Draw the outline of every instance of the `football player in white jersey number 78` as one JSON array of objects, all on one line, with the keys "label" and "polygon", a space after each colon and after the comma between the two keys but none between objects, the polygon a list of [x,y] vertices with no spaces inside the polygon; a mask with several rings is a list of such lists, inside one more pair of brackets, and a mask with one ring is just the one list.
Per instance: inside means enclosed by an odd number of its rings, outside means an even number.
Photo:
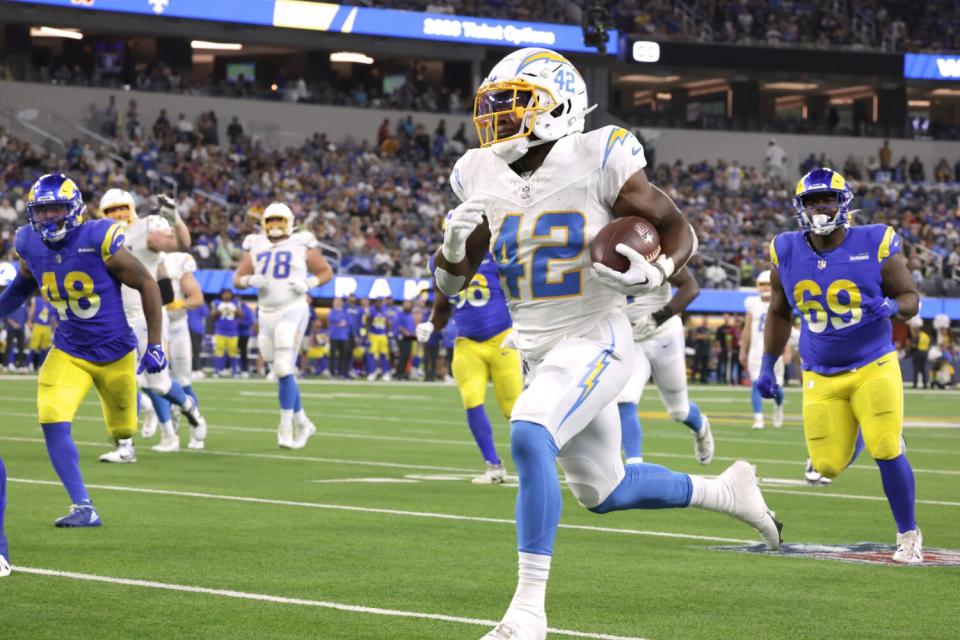
[{"label": "football player in white jersey number 78", "polygon": [[[490,640],[542,640],[546,637],[545,592],[562,504],[556,463],[563,468],[568,486],[579,503],[594,512],[693,506],[726,513],[758,529],[770,549],[779,547],[779,527],[761,496],[753,465],[738,460],[716,480],[679,473],[646,462],[624,466],[620,452],[620,420],[615,400],[634,371],[634,347],[630,323],[621,309],[625,295],[648,296],[685,264],[697,246],[692,228],[671,200],[645,179],[643,148],[630,132],[613,126],[583,133],[588,106],[585,81],[565,57],[547,49],[527,48],[513,52],[496,65],[478,89],[474,117],[482,148],[467,151],[454,166],[450,185],[463,203],[448,214],[443,244],[436,256],[435,282],[443,294],[454,295],[466,286],[489,250],[495,257],[508,300],[517,345],[528,372],[528,385],[518,399],[511,414],[511,452],[520,478],[516,514],[520,580],[511,603],[500,623],[483,638]],[[665,254],[652,264],[623,244],[616,249],[631,262],[625,274],[589,262],[588,245],[600,230],[616,217],[641,215],[658,229]]]},{"label": "football player in white jersey number 78", "polygon": [[256,288],[258,297],[258,345],[265,362],[269,364],[278,381],[281,420],[278,429],[278,444],[281,448],[296,449],[303,448],[316,429],[303,410],[296,378],[296,360],[304,334],[310,323],[312,311],[307,299],[307,291],[332,279],[332,271],[322,254],[314,235],[307,231],[294,232],[294,215],[284,203],[273,203],[265,209],[262,219],[262,233],[248,235],[243,242],[244,253],[234,277],[234,286],[243,289],[250,287]]}]

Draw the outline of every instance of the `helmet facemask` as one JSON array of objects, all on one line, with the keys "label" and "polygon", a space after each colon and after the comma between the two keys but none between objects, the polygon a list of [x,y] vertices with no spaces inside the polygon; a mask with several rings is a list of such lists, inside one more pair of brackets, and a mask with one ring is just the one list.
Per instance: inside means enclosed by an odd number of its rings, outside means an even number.
[{"label": "helmet facemask", "polygon": [[33,225],[40,233],[44,240],[50,242],[58,242],[66,236],[68,220],[71,216],[72,206],[66,202],[55,202],[51,203],[38,203],[31,205],[29,214]]},{"label": "helmet facemask", "polygon": [[828,236],[837,228],[849,226],[849,219],[848,210],[853,196],[849,190],[821,189],[795,196],[794,201],[798,222],[802,228],[807,229],[817,235]]},{"label": "helmet facemask", "polygon": [[263,231],[270,239],[280,239],[291,235],[292,231],[290,222],[286,217],[277,215],[263,218]]},{"label": "helmet facemask", "polygon": [[104,208],[102,212],[106,217],[126,227],[128,227],[135,219],[136,215],[130,205],[126,203],[118,203]]}]

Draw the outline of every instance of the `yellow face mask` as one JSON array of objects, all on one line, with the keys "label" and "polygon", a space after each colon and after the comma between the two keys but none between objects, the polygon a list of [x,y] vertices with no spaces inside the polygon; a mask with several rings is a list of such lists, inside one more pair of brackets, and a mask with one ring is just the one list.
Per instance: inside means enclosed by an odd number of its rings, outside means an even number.
[{"label": "yellow face mask", "polygon": [[134,214],[132,208],[127,204],[119,204],[107,207],[102,212],[106,217],[124,225],[127,226],[134,220]]},{"label": "yellow face mask", "polygon": [[285,218],[281,217],[272,217],[263,220],[263,229],[265,234],[269,237],[280,237],[290,235],[289,221]]},{"label": "yellow face mask", "polygon": [[507,80],[485,84],[480,87],[476,96],[473,117],[481,147],[487,147],[496,143],[531,136],[537,115],[547,113],[557,106],[556,100],[550,91],[524,80]]}]

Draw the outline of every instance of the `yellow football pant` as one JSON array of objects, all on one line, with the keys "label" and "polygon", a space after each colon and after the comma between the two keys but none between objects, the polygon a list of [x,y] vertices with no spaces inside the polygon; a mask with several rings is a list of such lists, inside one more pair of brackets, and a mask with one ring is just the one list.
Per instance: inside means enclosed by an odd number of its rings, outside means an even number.
[{"label": "yellow football pant", "polygon": [[373,357],[385,356],[389,356],[389,345],[388,336],[385,334],[380,334],[368,333],[369,347],[369,352]]},{"label": "yellow football pant", "polygon": [[456,340],[452,365],[453,376],[458,385],[465,410],[484,404],[488,380],[492,380],[499,407],[504,416],[509,418],[515,403],[522,390],[522,371],[519,353],[514,349],[502,348],[501,345],[509,329],[485,341],[480,342],[461,337]]},{"label": "yellow football pant", "polygon": [[226,355],[232,358],[238,357],[239,353],[238,342],[238,337],[234,336],[214,335],[214,356],[218,358],[222,357]]},{"label": "yellow football pant", "polygon": [[137,411],[136,352],[132,351],[118,360],[107,363],[93,363],[68,354],[54,347],[47,356],[40,370],[38,381],[38,411],[40,424],[64,422],[73,422],[77,411],[92,386],[96,386],[106,426],[113,439],[129,438],[135,433],[137,426]]},{"label": "yellow football pant", "polygon": [[48,325],[40,325],[36,324],[32,326],[31,335],[28,348],[32,351],[41,351],[49,349],[52,344],[52,328]]},{"label": "yellow football pant", "polygon": [[823,375],[808,371],[803,371],[803,413],[804,431],[808,452],[815,469],[828,478],[834,478],[849,464],[855,448],[858,430],[862,433],[866,449],[874,459],[887,460],[895,458],[901,454],[901,438],[903,426],[903,387],[897,352],[891,352],[864,366],[848,372],[832,375]]}]

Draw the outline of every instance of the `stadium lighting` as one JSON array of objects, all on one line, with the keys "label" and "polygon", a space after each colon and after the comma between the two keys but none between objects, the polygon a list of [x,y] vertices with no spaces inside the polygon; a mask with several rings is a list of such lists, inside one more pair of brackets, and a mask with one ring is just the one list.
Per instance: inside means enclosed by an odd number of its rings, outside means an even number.
[{"label": "stadium lighting", "polygon": [[63,29],[44,26],[30,29],[30,36],[34,38],[63,38],[79,40],[83,39],[83,34],[77,30],[73,29]]},{"label": "stadium lighting", "polygon": [[908,100],[908,106],[916,108],[929,108],[931,104],[929,100]]},{"label": "stadium lighting", "polygon": [[789,81],[782,81],[778,82],[765,83],[762,88],[766,90],[802,91],[805,91],[815,89],[819,86],[817,83],[793,82]]},{"label": "stadium lighting", "polygon": [[342,62],[362,64],[374,64],[374,59],[373,58],[364,54],[355,52],[334,52],[329,55],[330,62]]},{"label": "stadium lighting", "polygon": [[939,88],[931,91],[930,95],[935,96],[960,96],[960,89],[943,88]]},{"label": "stadium lighting", "polygon": [[661,76],[646,74],[627,74],[619,77],[616,81],[631,83],[649,83],[654,84],[675,82],[681,78],[677,75]]},{"label": "stadium lighting", "polygon": [[242,50],[242,44],[238,43],[222,43],[198,40],[193,40],[191,43],[191,49],[212,50],[235,51]]}]

